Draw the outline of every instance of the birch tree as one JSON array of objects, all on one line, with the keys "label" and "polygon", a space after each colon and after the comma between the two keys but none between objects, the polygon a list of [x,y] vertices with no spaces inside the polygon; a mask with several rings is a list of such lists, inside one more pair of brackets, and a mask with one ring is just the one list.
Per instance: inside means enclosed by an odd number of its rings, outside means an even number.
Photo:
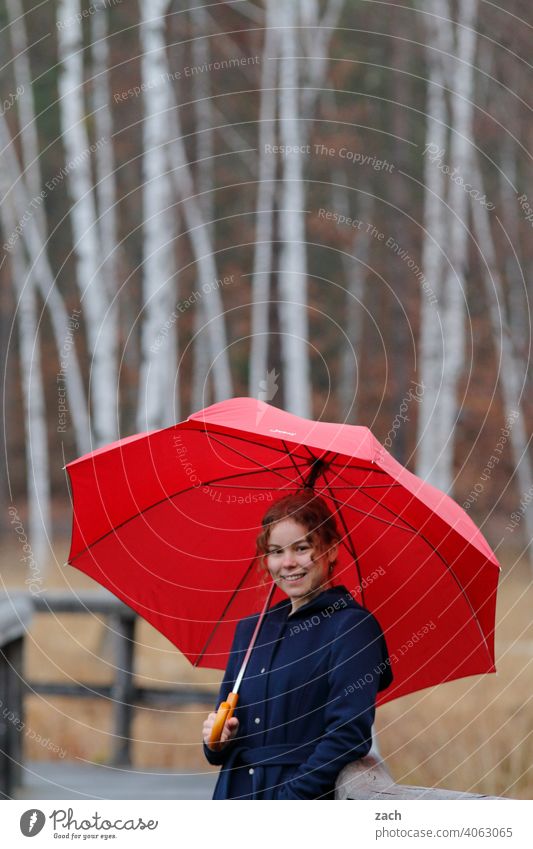
[{"label": "birch tree", "polygon": [[117,257],[118,251],[117,238],[115,166],[111,101],[109,87],[109,55],[107,13],[108,5],[107,0],[96,0],[91,18],[92,94],[92,111],[94,122],[96,139],[107,139],[109,143],[98,145],[95,151],[96,197],[98,234],[103,256],[101,272],[109,302],[109,317],[112,325],[116,326],[118,322],[116,299],[118,289],[117,282]]},{"label": "birch tree", "polygon": [[[17,297],[16,318],[18,333],[24,419],[29,537],[35,562],[42,570],[46,561],[51,524],[48,446],[45,404],[38,330],[36,294],[33,275],[27,266],[23,242],[19,239],[15,243],[10,254],[11,268],[11,277]],[[9,191],[10,176],[5,167],[5,160],[0,160],[0,185],[4,199],[0,206],[2,226],[6,238],[14,232],[17,222],[10,200],[5,201]]]},{"label": "birch tree", "polygon": [[276,139],[276,105],[277,97],[276,86],[278,62],[278,33],[275,28],[276,18],[276,5],[274,0],[267,0],[266,5],[265,33],[261,69],[258,144],[258,178],[255,217],[255,239],[251,291],[252,295],[250,364],[249,375],[249,396],[258,397],[260,385],[268,373],[270,283],[272,274],[274,213],[276,190],[276,158],[271,151]]},{"label": "birch tree", "polygon": [[[17,100],[22,170],[19,165],[4,116],[0,116],[0,144],[4,150],[4,157],[11,178],[10,187],[14,212],[20,221],[30,207],[32,200],[40,195],[42,183],[32,81],[28,53],[28,47],[23,10],[20,0],[7,0],[6,6],[10,22],[9,30],[12,47],[14,75],[24,89],[24,96]],[[62,296],[57,287],[48,258],[47,229],[44,204],[35,204],[31,207],[33,213],[22,234],[30,264],[29,270],[47,308],[59,359],[69,332],[69,317]],[[74,346],[69,355],[68,367],[65,372],[65,381],[76,446],[79,455],[90,451],[90,423],[78,356]]]},{"label": "birch tree", "polygon": [[[34,212],[26,222],[20,238],[24,241],[31,265],[29,270],[33,275],[49,314],[59,359],[69,332],[69,318],[61,295],[58,291],[56,283],[47,254],[47,242],[38,223],[37,205]],[[84,387],[78,358],[75,348],[70,351],[68,367],[65,372],[65,380],[76,445],[80,455],[90,450],[91,443],[90,424]],[[0,115],[0,143],[4,165],[10,178],[9,192],[4,199],[11,198],[14,211],[18,221],[22,221],[28,210],[32,208],[32,198],[27,191],[14,150],[13,150],[4,117]]]},{"label": "birch tree", "polygon": [[[330,0],[321,19],[317,0],[304,0],[299,4],[289,4],[279,0],[276,5],[276,23],[280,27],[279,42],[279,139],[287,152],[283,155],[280,200],[279,223],[281,251],[278,285],[280,295],[279,314],[283,374],[286,408],[307,418],[312,414],[310,388],[307,303],[307,256],[304,213],[305,207],[304,150],[310,136],[311,117],[327,72],[330,40],[343,6],[342,0]],[[300,42],[297,35],[303,25],[302,38],[308,54],[301,75],[299,69]]]},{"label": "birch tree", "polygon": [[[343,421],[347,423],[356,423],[357,419],[356,396],[357,378],[357,361],[362,355],[362,337],[366,279],[371,245],[371,238],[368,227],[354,235],[350,252],[342,254],[342,262],[346,284],[344,338],[340,364],[339,393]],[[368,222],[372,221],[373,198],[367,187],[357,194],[358,201],[357,216],[359,220]],[[347,192],[341,190],[340,175],[336,178],[333,192],[335,209],[348,217],[351,213]]]},{"label": "birch tree", "polygon": [[168,402],[174,397],[173,384],[177,362],[176,349],[176,322],[173,314],[176,301],[174,282],[174,232],[167,149],[169,134],[168,118],[170,102],[166,55],[165,16],[169,6],[169,0],[158,0],[150,3],[140,0],[140,34],[142,53],[141,65],[144,90],[143,103],[143,289],[142,360],[139,389],[138,418],[137,423],[139,430],[153,429],[171,424],[174,415]]},{"label": "birch tree", "polygon": [[[457,410],[457,386],[463,365],[465,342],[465,310],[466,298],[464,280],[468,242],[468,196],[458,180],[444,180],[438,162],[432,161],[431,150],[440,151],[440,157],[446,154],[446,135],[447,117],[443,86],[450,81],[451,129],[449,156],[452,166],[463,175],[470,173],[472,159],[473,67],[476,45],[476,30],[477,0],[468,0],[457,7],[456,42],[454,46],[450,4],[446,0],[432,0],[429,9],[427,37],[428,49],[428,111],[425,171],[425,241],[423,251],[424,274],[440,304],[438,315],[432,312],[435,303],[422,291],[421,335],[420,346],[421,377],[425,390],[419,410],[417,472],[443,490],[450,491],[453,483],[454,428]],[[446,215],[442,204],[446,195],[449,211]]]},{"label": "birch tree", "polygon": [[[213,240],[214,224],[213,190],[215,185],[213,116],[209,73],[193,74],[192,83],[196,136],[198,200],[200,208],[210,239]],[[198,410],[210,404],[210,387],[209,350],[205,343],[204,329],[207,319],[204,300],[200,299],[195,308],[194,319],[195,340],[193,346],[193,358],[191,404],[192,410]],[[195,34],[191,46],[193,65],[197,67],[208,66],[210,58],[210,39],[206,38],[209,24],[209,17],[206,7],[199,6],[190,10],[191,19]]]},{"label": "birch tree", "polygon": [[170,113],[171,131],[168,146],[173,182],[179,198],[199,276],[202,283],[202,302],[207,322],[206,331],[212,367],[215,400],[220,401],[232,396],[232,381],[229,361],[223,302],[219,288],[216,284],[218,277],[214,246],[195,191],[193,177],[184,146],[179,107],[174,105]]},{"label": "birch tree", "polygon": [[278,275],[282,368],[285,409],[304,417],[311,417],[307,303],[307,263],[305,238],[302,139],[300,123],[301,116],[298,89],[299,85],[296,30],[297,22],[297,6],[277,0],[277,19],[281,28],[280,41],[279,132],[280,141],[286,152],[282,164],[282,180],[279,219],[282,247]]},{"label": "birch tree", "polygon": [[[63,141],[68,165],[67,182],[72,202],[70,217],[77,263],[76,278],[84,313],[91,360],[90,399],[93,417],[93,435],[97,445],[111,442],[117,434],[118,396],[116,342],[118,337],[114,310],[110,312],[110,302],[99,260],[100,256],[95,198],[91,170],[91,150],[85,120],[82,20],[80,0],[57,0],[57,34],[58,56],[61,67],[58,83],[60,116]],[[97,144],[110,144],[111,139],[99,139]]]}]

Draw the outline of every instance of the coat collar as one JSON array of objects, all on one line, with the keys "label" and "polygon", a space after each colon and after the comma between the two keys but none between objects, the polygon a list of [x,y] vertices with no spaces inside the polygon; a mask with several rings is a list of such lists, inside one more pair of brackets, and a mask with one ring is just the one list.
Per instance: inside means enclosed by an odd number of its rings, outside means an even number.
[{"label": "coat collar", "polygon": [[289,598],[283,600],[268,610],[268,618],[272,617],[275,619],[295,621],[313,614],[319,613],[327,609],[331,612],[343,609],[347,607],[356,608],[361,606],[353,599],[353,597],[344,585],[336,585],[325,590],[313,599],[300,607],[296,612],[291,613],[291,603]]}]

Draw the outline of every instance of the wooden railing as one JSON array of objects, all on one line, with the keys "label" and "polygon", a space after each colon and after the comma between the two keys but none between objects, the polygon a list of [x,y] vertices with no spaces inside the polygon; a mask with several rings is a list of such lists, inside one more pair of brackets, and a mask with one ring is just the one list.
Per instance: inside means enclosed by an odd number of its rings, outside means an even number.
[{"label": "wooden railing", "polygon": [[[48,696],[67,696],[79,698],[92,698],[96,696],[109,700],[112,707],[112,750],[110,762],[113,766],[131,766],[131,726],[135,707],[181,706],[197,703],[212,709],[219,691],[190,686],[159,688],[139,686],[135,683],[135,632],[137,615],[110,593],[103,591],[83,591],[75,595],[64,592],[51,592],[33,596],[26,593],[11,593],[0,598],[0,796],[10,797],[13,789],[19,782],[22,757],[23,695],[30,692]],[[113,657],[114,677],[110,685],[93,685],[86,683],[28,681],[24,672],[23,659],[24,639],[34,613],[100,614],[106,617],[109,631],[113,637]]]},{"label": "wooden railing", "polygon": [[502,799],[502,797],[475,794],[438,788],[429,788],[396,784],[375,746],[370,753],[365,757],[349,764],[340,772],[337,778],[335,792],[335,799],[342,800],[374,800],[385,801],[425,799],[430,800],[458,799],[465,800]]}]

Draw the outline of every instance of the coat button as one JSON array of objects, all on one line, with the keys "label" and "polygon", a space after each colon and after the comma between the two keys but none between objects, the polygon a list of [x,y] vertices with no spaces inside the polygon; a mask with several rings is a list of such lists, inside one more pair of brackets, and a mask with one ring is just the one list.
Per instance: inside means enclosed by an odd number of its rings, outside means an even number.
[{"label": "coat button", "polygon": [[266,672],[266,668],[264,666],[261,670],[261,674],[262,674]]},{"label": "coat button", "polygon": [[254,773],[254,769],[252,768],[250,768],[249,771],[248,771],[250,775],[253,775]]},{"label": "coat button", "polygon": [[254,721],[257,724],[259,724],[261,721],[260,717],[256,717]]}]

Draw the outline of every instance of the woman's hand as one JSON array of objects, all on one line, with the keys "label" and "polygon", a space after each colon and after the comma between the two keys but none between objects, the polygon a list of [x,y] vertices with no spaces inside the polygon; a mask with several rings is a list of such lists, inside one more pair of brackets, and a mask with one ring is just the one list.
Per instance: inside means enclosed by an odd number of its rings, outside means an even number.
[{"label": "woman's hand", "polygon": [[[236,736],[239,726],[239,720],[234,716],[225,722],[225,723],[220,740],[220,744],[225,746],[228,743]],[[217,714],[213,712],[209,714],[203,725],[203,741],[208,746],[211,733]]]}]

